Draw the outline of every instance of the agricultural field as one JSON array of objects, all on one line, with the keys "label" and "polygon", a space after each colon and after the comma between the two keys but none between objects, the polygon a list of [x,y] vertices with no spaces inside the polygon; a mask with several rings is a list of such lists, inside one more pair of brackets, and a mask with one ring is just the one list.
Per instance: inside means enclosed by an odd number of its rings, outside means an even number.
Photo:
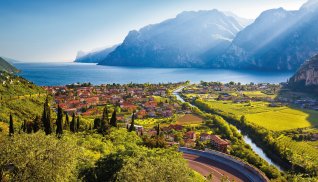
[{"label": "agricultural field", "polygon": [[181,116],[177,119],[176,124],[183,125],[195,125],[202,124],[203,120],[201,117],[191,114],[186,114],[182,116]]},{"label": "agricultural field", "polygon": [[290,160],[297,161],[296,163],[297,163],[300,165],[310,166],[314,165],[318,163],[318,150],[314,146],[310,145],[306,142],[302,141],[301,142],[297,142],[288,137],[281,135],[281,136],[277,138],[275,142],[276,142],[280,145],[283,146],[288,150],[292,151],[293,155],[291,156]]},{"label": "agricultural field", "polygon": [[234,103],[231,101],[219,101],[213,100],[215,101],[208,101],[209,106],[218,112],[223,113],[230,113],[235,115],[238,117],[245,115],[247,120],[248,121],[256,124],[270,130],[274,131],[291,130],[289,129],[302,128],[309,127],[318,125],[318,111],[296,109],[284,106],[280,107],[270,107],[268,102],[263,102],[238,103]]},{"label": "agricultural field", "polygon": [[170,124],[175,121],[176,116],[172,116],[174,117],[166,118],[154,118],[140,119],[136,119],[135,122],[136,125],[140,125],[146,128],[150,128],[155,126],[159,124],[162,126],[165,126]]},{"label": "agricultural field", "polygon": [[165,103],[166,102],[170,102],[170,99],[168,98],[163,97],[159,96],[152,96],[156,102],[161,102]]},{"label": "agricultural field", "polygon": [[[245,115],[247,120],[248,121],[256,124],[270,130],[275,131],[288,130],[292,129],[299,128],[311,127],[313,123],[315,126],[317,123],[317,118],[315,122],[314,119],[311,123],[309,120],[310,116],[311,118],[310,114],[302,111],[284,107],[284,109],[273,111],[259,113],[253,114],[249,114]],[[318,116],[318,115],[317,111],[316,113],[312,113],[316,116]]]},{"label": "agricultural field", "polygon": [[264,93],[260,91],[245,91],[241,93],[249,97],[267,97],[274,98],[278,96],[276,95],[272,94],[274,95],[269,95]]},{"label": "agricultural field", "polygon": [[150,128],[155,126],[158,124],[160,124],[160,126],[167,126],[171,124],[188,125],[192,126],[196,126],[200,124],[202,124],[203,120],[201,117],[191,114],[186,114],[182,115],[175,115],[171,117],[167,118],[154,118],[140,119],[136,119],[135,121],[136,125],[140,125],[146,128]]}]

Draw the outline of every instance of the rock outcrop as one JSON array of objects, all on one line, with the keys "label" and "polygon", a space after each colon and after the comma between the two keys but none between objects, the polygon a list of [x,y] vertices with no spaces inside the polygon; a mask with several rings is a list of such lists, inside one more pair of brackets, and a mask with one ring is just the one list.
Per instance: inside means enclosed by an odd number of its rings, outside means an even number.
[{"label": "rock outcrop", "polygon": [[291,77],[288,83],[288,84],[292,89],[299,90],[308,90],[315,91],[315,93],[318,89],[318,54],[317,54],[309,60],[305,62],[292,78]]}]

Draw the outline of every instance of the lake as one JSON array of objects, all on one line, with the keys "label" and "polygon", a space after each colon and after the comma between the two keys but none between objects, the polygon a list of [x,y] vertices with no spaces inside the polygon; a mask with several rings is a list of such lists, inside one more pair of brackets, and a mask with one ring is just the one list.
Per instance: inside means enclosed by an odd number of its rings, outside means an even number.
[{"label": "lake", "polygon": [[257,83],[275,83],[286,82],[287,79],[292,76],[293,72],[267,72],[244,70],[239,71],[235,70],[221,69],[208,69],[186,68],[135,68],[107,66],[103,66],[87,63],[18,63],[14,65],[22,71],[19,75],[33,82],[38,85],[45,86],[56,86],[69,84],[78,82],[82,83],[87,82],[97,85],[105,83],[116,83],[123,84],[132,82],[135,83],[162,83],[186,81],[188,80],[193,83],[197,83],[201,81],[213,81],[228,82],[232,81],[244,83],[248,83],[252,82]]}]

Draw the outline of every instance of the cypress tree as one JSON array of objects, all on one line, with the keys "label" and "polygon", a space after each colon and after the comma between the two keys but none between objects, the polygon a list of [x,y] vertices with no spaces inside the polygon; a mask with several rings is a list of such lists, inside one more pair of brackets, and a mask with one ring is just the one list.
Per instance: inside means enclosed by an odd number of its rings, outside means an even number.
[{"label": "cypress tree", "polygon": [[10,117],[9,128],[9,136],[13,136],[14,132],[13,119],[12,115],[10,113]]},{"label": "cypress tree", "polygon": [[73,113],[72,118],[72,120],[70,124],[70,131],[74,133],[76,130],[75,125],[76,127],[76,125],[75,121],[76,123],[75,117],[75,113]]},{"label": "cypress tree", "polygon": [[93,129],[100,129],[101,123],[101,119],[99,118],[95,118],[94,120],[94,124]]},{"label": "cypress tree", "polygon": [[42,121],[46,135],[48,135],[52,133],[52,129],[51,116],[49,104],[48,98],[47,96],[45,103],[44,102],[44,107],[42,115]]},{"label": "cypress tree", "polygon": [[117,127],[117,122],[116,111],[115,109],[110,120],[110,125],[114,127]]},{"label": "cypress tree", "polygon": [[100,121],[100,125],[99,132],[103,134],[105,134],[109,128],[109,124],[108,111],[107,106],[105,106],[103,110],[103,114],[101,119]]},{"label": "cypress tree", "polygon": [[35,133],[40,129],[40,125],[39,116],[36,116],[33,122],[33,132]]},{"label": "cypress tree", "polygon": [[22,124],[21,128],[23,132],[26,132],[26,120],[24,120]]},{"label": "cypress tree", "polygon": [[157,128],[157,136],[161,135],[160,134],[160,125],[158,123],[156,130]]},{"label": "cypress tree", "polygon": [[29,121],[27,121],[26,124],[26,131],[28,134],[32,133],[33,129],[33,123]]},{"label": "cypress tree", "polygon": [[69,116],[67,112],[65,112],[65,117],[64,130],[69,130],[70,129],[70,125]]},{"label": "cypress tree", "polygon": [[63,112],[61,107],[59,106],[58,105],[57,115],[56,126],[57,126],[56,130],[56,134],[59,139],[62,135],[63,133],[62,122],[63,124]]},{"label": "cypress tree", "polygon": [[135,113],[133,112],[131,124],[129,128],[129,132],[134,131],[135,130],[134,121],[135,117]]},{"label": "cypress tree", "polygon": [[77,120],[77,124],[76,131],[79,132],[80,124],[80,119],[78,115]]}]

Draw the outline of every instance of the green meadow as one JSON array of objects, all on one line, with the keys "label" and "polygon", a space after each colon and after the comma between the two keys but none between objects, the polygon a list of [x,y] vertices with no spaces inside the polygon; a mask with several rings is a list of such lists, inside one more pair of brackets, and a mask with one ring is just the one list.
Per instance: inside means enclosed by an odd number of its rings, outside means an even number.
[{"label": "green meadow", "polygon": [[215,101],[208,101],[209,106],[218,112],[225,113],[229,113],[233,114],[238,117],[245,115],[248,122],[254,123],[260,126],[273,131],[278,131],[294,129],[299,128],[304,128],[318,125],[318,112],[310,110],[302,110],[284,106],[280,107],[270,107],[269,103],[265,102],[236,103],[234,103],[231,101],[219,101],[213,100]]}]

